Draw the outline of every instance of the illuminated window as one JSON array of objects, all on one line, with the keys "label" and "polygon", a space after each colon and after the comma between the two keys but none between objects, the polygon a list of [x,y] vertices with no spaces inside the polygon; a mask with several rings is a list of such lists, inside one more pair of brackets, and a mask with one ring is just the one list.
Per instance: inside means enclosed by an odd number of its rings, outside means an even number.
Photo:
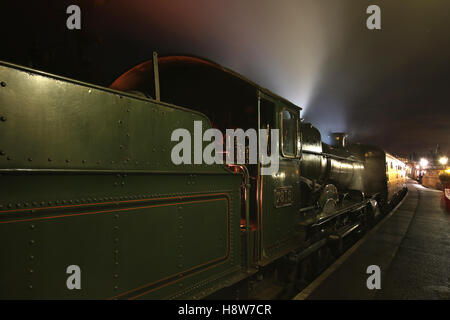
[{"label": "illuminated window", "polygon": [[297,143],[298,145],[297,138],[297,118],[295,114],[289,110],[285,109],[282,113],[282,147],[283,155],[289,157],[296,157]]}]

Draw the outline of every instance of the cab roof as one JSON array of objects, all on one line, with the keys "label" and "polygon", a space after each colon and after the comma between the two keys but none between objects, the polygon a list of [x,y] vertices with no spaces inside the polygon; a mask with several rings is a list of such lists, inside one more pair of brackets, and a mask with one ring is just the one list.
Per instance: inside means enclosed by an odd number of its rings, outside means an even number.
[{"label": "cab roof", "polygon": [[[280,96],[250,80],[242,75],[232,70],[210,60],[196,56],[186,55],[170,55],[158,57],[158,69],[163,70],[169,68],[179,68],[196,66],[204,68],[208,68],[222,72],[229,75],[236,80],[241,81],[282,102],[287,105],[300,109],[303,109],[290,101]],[[134,67],[120,76],[111,84],[110,88],[123,91],[136,90],[140,83],[145,82],[149,83],[153,78],[153,60],[148,60]]]}]

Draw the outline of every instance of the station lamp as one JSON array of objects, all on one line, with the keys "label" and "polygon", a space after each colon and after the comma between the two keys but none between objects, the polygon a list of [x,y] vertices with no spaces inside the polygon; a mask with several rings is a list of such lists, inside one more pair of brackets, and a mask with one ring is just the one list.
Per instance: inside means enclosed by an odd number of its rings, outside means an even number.
[{"label": "station lamp", "polygon": [[445,165],[448,163],[448,158],[444,156],[439,159],[440,164]]},{"label": "station lamp", "polygon": [[422,168],[426,168],[428,165],[429,161],[427,159],[423,158],[421,158],[420,161],[420,165]]}]

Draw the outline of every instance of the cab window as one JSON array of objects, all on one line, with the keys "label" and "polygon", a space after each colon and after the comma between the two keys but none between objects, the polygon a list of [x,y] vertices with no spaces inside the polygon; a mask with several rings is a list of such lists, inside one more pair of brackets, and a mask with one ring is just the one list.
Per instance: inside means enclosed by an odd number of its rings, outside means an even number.
[{"label": "cab window", "polygon": [[288,157],[295,157],[297,153],[297,143],[298,145],[297,136],[297,119],[296,115],[292,112],[286,109],[285,108],[282,112],[282,150],[283,156]]}]

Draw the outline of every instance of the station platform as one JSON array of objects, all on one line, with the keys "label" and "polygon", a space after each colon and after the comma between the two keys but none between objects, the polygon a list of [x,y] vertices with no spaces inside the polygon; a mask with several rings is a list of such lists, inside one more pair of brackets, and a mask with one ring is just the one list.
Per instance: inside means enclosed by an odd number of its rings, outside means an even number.
[{"label": "station platform", "polygon": [[[410,179],[407,184],[408,193],[396,208],[316,279],[293,299],[295,300],[362,299],[450,299],[450,215],[441,205],[442,191],[428,189]],[[376,265],[380,267],[381,275],[381,289],[368,289],[366,283],[371,274],[365,273],[369,265]]]}]

